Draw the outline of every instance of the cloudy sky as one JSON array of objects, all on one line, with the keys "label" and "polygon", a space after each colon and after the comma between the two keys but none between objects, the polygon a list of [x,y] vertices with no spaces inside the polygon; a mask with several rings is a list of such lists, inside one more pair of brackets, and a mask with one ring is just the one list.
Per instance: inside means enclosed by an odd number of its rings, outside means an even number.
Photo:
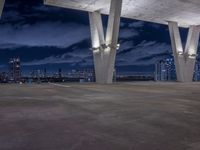
[{"label": "cloudy sky", "polygon": [[[93,67],[92,53],[90,49],[91,45],[90,38],[90,34],[88,14],[85,12],[47,6],[43,5],[42,0],[6,0],[4,11],[0,23],[0,71],[6,70],[9,58],[14,57],[20,57],[23,65],[23,73],[35,69],[42,69],[47,68],[47,70],[51,72],[61,68],[65,71],[73,69],[86,68]],[[121,22],[120,37],[119,42],[120,40],[121,47],[118,51],[116,63],[117,72],[153,72],[155,62],[157,61],[171,56],[172,52],[170,44],[169,32],[167,26],[144,22],[136,20],[122,19]],[[183,41],[185,41],[187,30],[181,28]],[[107,17],[103,17],[104,26],[106,27]]]}]

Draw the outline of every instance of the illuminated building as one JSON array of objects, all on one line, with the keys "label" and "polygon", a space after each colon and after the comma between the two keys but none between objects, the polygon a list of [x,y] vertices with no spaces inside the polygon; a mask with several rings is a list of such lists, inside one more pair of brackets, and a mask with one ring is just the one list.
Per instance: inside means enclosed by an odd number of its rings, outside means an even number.
[{"label": "illuminated building", "polygon": [[11,58],[9,62],[9,70],[10,80],[15,82],[19,82],[21,79],[21,69],[20,58]]}]

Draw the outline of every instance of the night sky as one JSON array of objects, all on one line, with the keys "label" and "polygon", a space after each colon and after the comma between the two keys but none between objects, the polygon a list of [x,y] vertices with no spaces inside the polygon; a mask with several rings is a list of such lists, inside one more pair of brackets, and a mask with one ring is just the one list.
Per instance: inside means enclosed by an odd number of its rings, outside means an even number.
[{"label": "night sky", "polygon": [[[92,52],[90,49],[91,45],[88,13],[79,11],[48,6],[43,5],[42,0],[6,0],[6,2],[2,17],[0,21],[0,71],[6,71],[9,58],[14,57],[20,57],[22,64],[24,73],[34,69],[42,69],[46,68],[50,72],[56,71],[59,67],[66,71],[73,69],[88,68],[93,67],[93,61]],[[136,20],[122,19],[121,22],[120,37],[119,42],[122,46],[118,51],[116,63],[117,72],[121,73],[136,72],[153,72],[155,62],[171,56],[172,52],[170,44],[169,32],[167,26],[144,22]],[[181,29],[183,42],[185,43],[187,30],[185,29]],[[107,18],[105,15],[103,21],[106,29]]]}]

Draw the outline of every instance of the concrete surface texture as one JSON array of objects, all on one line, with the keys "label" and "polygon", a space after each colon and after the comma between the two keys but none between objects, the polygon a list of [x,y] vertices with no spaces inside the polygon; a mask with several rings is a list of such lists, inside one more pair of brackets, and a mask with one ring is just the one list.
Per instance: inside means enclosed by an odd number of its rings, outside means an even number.
[{"label": "concrete surface texture", "polygon": [[[178,22],[180,26],[184,27],[188,27],[191,25],[200,25],[200,8],[199,10],[200,5],[200,1],[198,0],[123,0],[123,4],[122,17],[130,18],[135,19],[152,22],[164,24],[167,24],[167,21],[171,21]],[[109,14],[109,10],[110,2],[112,0],[58,0],[44,0],[46,4],[68,8],[76,9],[81,10],[93,12],[94,11],[101,11],[101,13],[105,14]]]},{"label": "concrete surface texture", "polygon": [[0,150],[200,150],[200,83],[187,84],[175,83],[157,83],[145,82],[143,83],[123,83],[111,85],[81,84],[57,85],[59,84],[29,85],[0,85]]}]

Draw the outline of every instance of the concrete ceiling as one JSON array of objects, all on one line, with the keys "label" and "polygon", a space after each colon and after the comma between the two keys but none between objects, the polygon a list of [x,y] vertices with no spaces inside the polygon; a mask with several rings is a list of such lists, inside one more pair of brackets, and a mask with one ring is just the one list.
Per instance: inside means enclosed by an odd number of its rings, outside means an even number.
[{"label": "concrete ceiling", "polygon": [[[175,21],[179,23],[179,26],[183,27],[187,27],[190,25],[200,25],[200,0],[123,0],[123,2],[122,17],[152,22],[163,24],[167,24],[167,21]],[[86,11],[95,11],[100,10],[102,14],[108,14],[109,10],[109,8],[110,0],[45,0],[45,4],[62,7]]]},{"label": "concrete ceiling", "polygon": [[0,17],[2,14],[2,12],[5,0],[0,0]]}]

